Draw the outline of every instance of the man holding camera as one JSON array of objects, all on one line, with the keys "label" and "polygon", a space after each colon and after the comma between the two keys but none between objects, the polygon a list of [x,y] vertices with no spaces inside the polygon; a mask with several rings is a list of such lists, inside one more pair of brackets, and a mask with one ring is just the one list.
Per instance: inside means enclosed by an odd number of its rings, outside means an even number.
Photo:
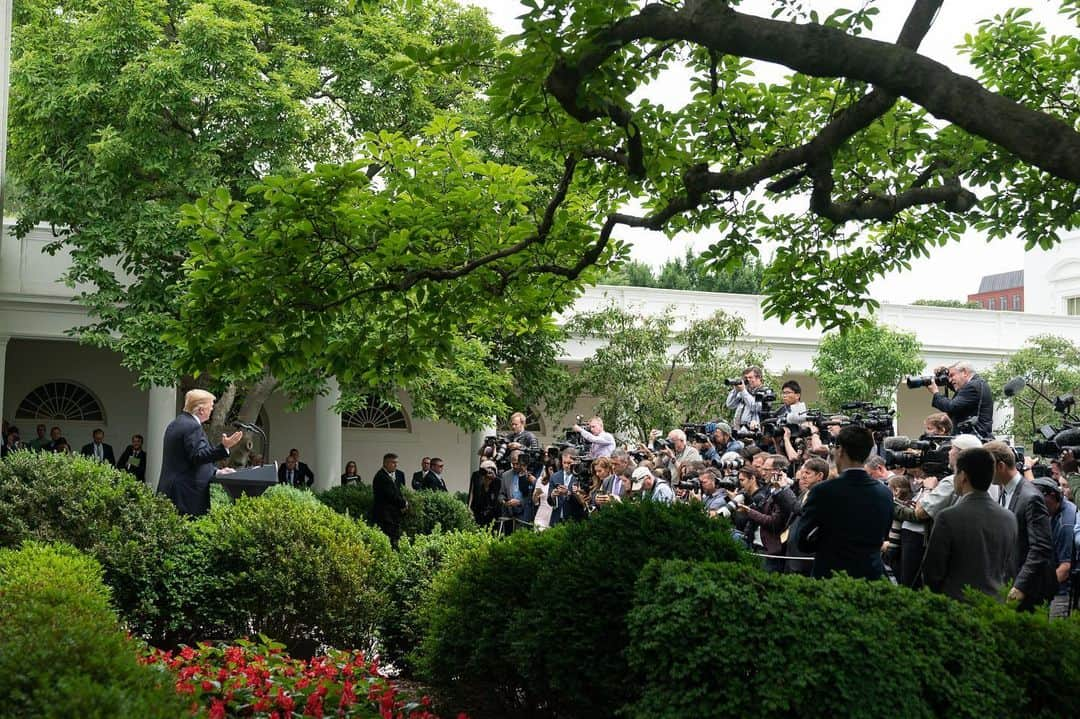
[{"label": "man holding camera", "polygon": [[[948,368],[940,367],[935,370],[935,374],[926,385],[927,390],[933,395],[932,406],[948,415],[956,431],[962,431],[957,425],[966,420],[973,420],[972,431],[981,438],[991,437],[993,428],[993,397],[988,383],[974,372],[972,365],[967,362],[958,362]],[[956,393],[950,399],[944,394],[939,394],[938,377],[943,375],[946,370],[948,374],[948,384]]]},{"label": "man holding camera", "polygon": [[692,492],[691,496],[703,503],[703,511],[710,517],[716,517],[726,505],[728,501],[727,493],[719,487],[714,470],[707,468],[702,470],[698,477],[701,487],[700,492]]},{"label": "man holding camera", "polygon": [[587,455],[587,459],[594,459],[610,456],[615,447],[614,437],[609,433],[604,431],[604,427],[602,419],[598,417],[592,417],[587,424],[587,429],[575,424],[572,429],[580,434],[583,440],[590,445]]},{"label": "man holding camera", "polygon": [[531,523],[534,512],[532,501],[536,478],[528,471],[523,454],[520,450],[514,450],[510,455],[511,469],[504,472],[501,478],[500,501],[503,508],[501,519],[502,531],[506,534],[513,533],[517,522]]},{"label": "man holding camera", "polygon": [[535,435],[526,429],[526,416],[520,412],[516,412],[511,415],[510,420],[511,431],[506,438],[508,449],[537,449],[540,445]]},{"label": "man holding camera", "polygon": [[697,449],[688,443],[685,432],[680,429],[673,429],[668,433],[666,443],[663,443],[657,454],[661,467],[669,468],[673,481],[677,481],[681,477],[682,467],[688,462],[700,462],[702,459]]},{"label": "man holding camera", "polygon": [[765,571],[780,573],[784,572],[786,560],[778,557],[783,554],[783,543],[781,536],[788,524],[797,501],[793,492],[783,481],[787,475],[782,469],[770,466],[773,460],[771,457],[767,464],[767,474],[768,490],[764,500],[758,508],[748,505],[740,505],[737,510],[746,516],[749,521],[743,531],[752,538],[754,544],[763,547],[766,553],[774,556],[765,558]]},{"label": "man holding camera", "polygon": [[728,423],[720,421],[715,423],[712,435],[713,442],[721,456],[729,452],[740,452],[744,447],[743,442],[733,439],[732,432],[732,428]]},{"label": "man holding camera", "polygon": [[579,481],[574,475],[573,468],[576,461],[576,457],[572,449],[565,449],[560,456],[561,469],[551,476],[551,489],[548,494],[547,502],[552,508],[550,523],[552,527],[564,521],[577,521],[583,519],[587,516],[587,497]]},{"label": "man holding camera", "polygon": [[834,450],[835,465],[840,474],[836,479],[819,483],[811,489],[804,506],[797,544],[801,551],[816,553],[812,574],[816,578],[829,577],[835,572],[844,571],[854,578],[879,579],[885,574],[880,549],[888,536],[892,521],[894,499],[888,488],[868,475],[863,466],[875,445],[873,434],[865,427],[845,426],[838,433]]},{"label": "man holding camera", "polygon": [[734,411],[732,426],[736,428],[748,427],[756,429],[761,419],[761,403],[754,397],[754,393],[763,386],[762,371],[759,367],[754,366],[744,369],[741,380],[735,380],[729,392],[725,403],[727,408]]},{"label": "man holding camera", "polygon": [[675,500],[675,494],[670,485],[661,477],[656,476],[649,467],[643,465],[636,468],[632,474],[632,483],[631,492],[639,493],[644,501],[652,501],[664,504],[672,504]]}]

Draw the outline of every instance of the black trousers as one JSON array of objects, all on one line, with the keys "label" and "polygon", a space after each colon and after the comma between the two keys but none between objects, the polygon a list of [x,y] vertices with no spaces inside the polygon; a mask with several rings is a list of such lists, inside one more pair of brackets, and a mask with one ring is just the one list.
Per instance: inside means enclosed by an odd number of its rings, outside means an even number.
[{"label": "black trousers", "polygon": [[921,588],[922,584],[921,567],[924,554],[925,534],[902,528],[901,533],[901,545],[900,568],[898,580],[902,585],[915,589]]}]

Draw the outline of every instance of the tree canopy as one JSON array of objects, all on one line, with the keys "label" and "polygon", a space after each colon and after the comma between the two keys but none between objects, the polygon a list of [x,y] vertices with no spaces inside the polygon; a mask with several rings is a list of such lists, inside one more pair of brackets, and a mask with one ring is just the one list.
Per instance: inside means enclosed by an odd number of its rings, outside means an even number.
[{"label": "tree canopy", "polygon": [[597,280],[597,284],[622,285],[679,290],[688,290],[742,294],[759,294],[762,290],[762,280],[765,267],[758,258],[754,258],[730,271],[710,272],[704,262],[688,247],[684,257],[668,259],[655,273],[648,264],[638,261],[630,260],[601,274]]},{"label": "tree canopy", "polygon": [[[766,315],[829,327],[846,324],[877,305],[868,295],[870,280],[910,263],[972,227],[993,238],[1017,231],[1030,246],[1052,246],[1061,231],[1079,227],[1080,135],[1077,131],[1080,43],[1077,33],[1054,38],[1017,8],[974,27],[961,46],[980,75],[974,81],[917,52],[943,1],[914,0],[902,30],[893,44],[863,37],[878,10],[872,1],[822,17],[801,2],[775,0],[771,18],[753,15],[734,0],[687,0],[644,4],[631,0],[527,0],[517,52],[490,91],[498,109],[522,125],[542,127],[540,137],[552,148],[584,158],[577,171],[607,190],[604,224],[591,241],[602,246],[626,226],[676,232],[710,228],[723,234],[704,255],[713,266],[731,269],[757,253],[762,242],[778,244],[764,283]],[[692,99],[681,107],[667,107],[650,99],[650,85],[675,82],[685,76]],[[754,60],[782,65],[793,71],[783,82],[755,81]],[[1059,9],[1072,25],[1080,21],[1077,0],[1063,0]],[[641,215],[625,211],[633,202],[645,207]]]},{"label": "tree canopy", "polygon": [[844,331],[830,333],[823,338],[812,361],[813,371],[819,383],[820,398],[824,408],[831,411],[839,409],[843,402],[866,401],[885,406],[893,405],[897,387],[903,376],[920,373],[925,365],[921,352],[921,346],[914,334],[902,332],[874,323],[850,328]]}]

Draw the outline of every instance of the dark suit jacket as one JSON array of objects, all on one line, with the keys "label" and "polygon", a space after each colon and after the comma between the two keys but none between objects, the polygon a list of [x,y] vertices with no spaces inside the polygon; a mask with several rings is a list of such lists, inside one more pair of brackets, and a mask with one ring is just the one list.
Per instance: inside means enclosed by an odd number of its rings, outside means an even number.
[{"label": "dark suit jacket", "polygon": [[396,544],[397,539],[400,535],[400,529],[402,514],[407,505],[400,486],[404,484],[404,472],[395,469],[395,475],[391,476],[384,468],[380,467],[373,477],[373,488],[374,496],[372,508],[372,521]]},{"label": "dark suit jacket", "polygon": [[424,487],[424,482],[425,472],[422,470],[418,470],[412,475],[411,482],[411,488],[415,491],[421,491]]},{"label": "dark suit jacket", "polygon": [[[135,451],[132,445],[128,445],[120,457],[116,465],[120,469],[126,471],[134,476],[141,482],[145,482],[145,478],[147,458],[146,451],[144,450]],[[138,460],[135,466],[128,466],[132,459]]]},{"label": "dark suit jacket", "polygon": [[[113,466],[116,466],[116,460],[113,448],[110,444],[102,443],[103,451],[103,458],[105,462]],[[81,448],[81,455],[89,457],[93,457],[95,456],[93,443],[88,443]]]},{"label": "dark suit jacket", "polygon": [[171,499],[181,514],[197,516],[207,513],[210,505],[209,484],[216,471],[214,462],[227,458],[228,452],[223,445],[211,446],[201,425],[196,416],[183,412],[168,425],[164,435],[162,447],[162,467],[157,490]]},{"label": "dark suit jacket", "polygon": [[[551,476],[551,489],[548,495],[548,502],[553,508],[549,525],[553,526],[563,521],[575,521],[583,519],[587,516],[587,509],[571,496],[573,489],[579,484],[572,474],[566,475],[561,470]],[[571,493],[563,497],[554,497],[554,490],[559,486],[566,485]]]},{"label": "dark suit jacket", "polygon": [[973,374],[969,381],[950,399],[941,394],[934,395],[932,402],[933,407],[948,414],[954,425],[964,420],[972,417],[976,418],[975,428],[979,435],[985,437],[991,436],[993,427],[993,400],[989,384],[977,374]]},{"label": "dark suit jacket", "polygon": [[[314,476],[309,466],[302,462],[298,462],[293,474],[293,481],[291,486],[300,488],[313,486],[314,481]],[[278,469],[278,483],[288,484],[288,472],[286,464],[282,463]]]},{"label": "dark suit jacket", "polygon": [[437,476],[434,472],[428,471],[423,477],[421,489],[435,491],[448,491],[444,481]]},{"label": "dark suit jacket", "polygon": [[1050,599],[1056,591],[1057,585],[1053,563],[1053,548],[1049,512],[1041,492],[1029,481],[1021,479],[1009,503],[1009,509],[1014,513],[1017,523],[1017,544],[1013,559],[1014,585],[1026,595],[1022,606],[1034,606]]},{"label": "dark suit jacket", "polygon": [[503,505],[502,510],[502,516],[521,520],[525,522],[531,522],[535,513],[535,509],[532,502],[532,494],[536,483],[521,482],[515,470],[508,470],[502,474],[501,481],[500,500],[507,501],[513,498],[513,492],[516,484],[522,495],[522,505],[514,507]]},{"label": "dark suit jacket", "polygon": [[835,479],[823,481],[812,488],[804,505],[797,544],[800,550],[815,553],[813,577],[826,577],[838,571],[846,571],[851,577],[874,579],[880,578],[884,571],[881,555],[881,544],[887,539],[892,520],[893,498],[889,489],[862,469],[848,469]]},{"label": "dark suit jacket", "polygon": [[925,585],[933,591],[943,593],[956,599],[962,599],[965,585],[995,597],[1015,570],[1013,557],[1017,544],[1017,522],[1012,513],[1001,506],[986,492],[974,491],[964,496],[958,503],[941,511],[933,523],[923,561],[922,572]]}]

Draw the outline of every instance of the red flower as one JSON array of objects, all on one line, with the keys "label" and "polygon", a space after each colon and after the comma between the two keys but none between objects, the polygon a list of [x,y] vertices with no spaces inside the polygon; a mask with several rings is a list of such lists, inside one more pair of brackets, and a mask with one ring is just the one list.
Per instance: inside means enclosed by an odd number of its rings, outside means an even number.
[{"label": "red flower", "polygon": [[185,645],[180,652],[180,656],[184,659],[189,661],[194,658],[196,654],[194,649]]},{"label": "red flower", "polygon": [[224,701],[219,699],[212,699],[209,715],[209,719],[225,719],[227,715],[226,712],[226,705]]},{"label": "red flower", "polygon": [[311,716],[320,719],[323,717],[323,700],[321,695],[317,694],[312,694],[307,700],[304,711],[304,716]]}]

